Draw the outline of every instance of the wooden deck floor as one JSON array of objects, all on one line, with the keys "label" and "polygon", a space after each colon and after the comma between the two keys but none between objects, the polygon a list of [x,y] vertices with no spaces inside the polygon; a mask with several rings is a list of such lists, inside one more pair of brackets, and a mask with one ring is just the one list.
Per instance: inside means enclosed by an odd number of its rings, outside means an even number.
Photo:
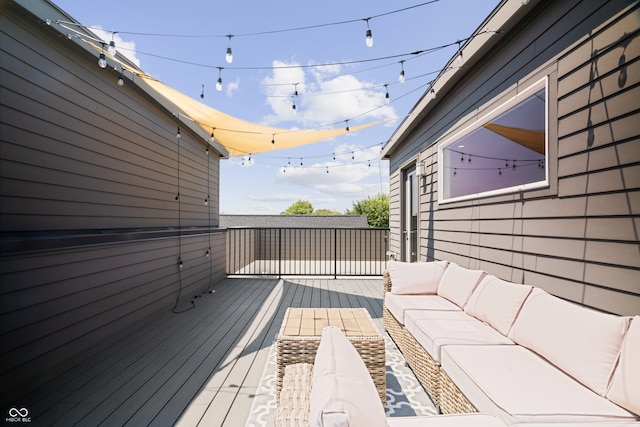
[{"label": "wooden deck floor", "polygon": [[382,332],[382,287],[380,278],[316,279],[276,279],[239,278],[224,280],[215,287],[215,293],[198,298],[195,308],[180,314],[163,314],[103,348],[67,372],[63,372],[27,400],[33,425],[117,425],[244,426],[272,344],[280,327],[287,307],[366,307]]}]

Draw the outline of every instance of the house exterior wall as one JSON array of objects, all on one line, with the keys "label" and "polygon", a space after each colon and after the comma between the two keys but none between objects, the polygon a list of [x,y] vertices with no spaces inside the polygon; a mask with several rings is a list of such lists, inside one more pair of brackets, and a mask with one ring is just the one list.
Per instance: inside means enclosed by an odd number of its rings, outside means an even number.
[{"label": "house exterior wall", "polygon": [[[205,153],[204,141],[184,127],[179,145],[176,136],[178,120],[128,80],[123,87],[116,86],[118,71],[98,68],[94,57],[13,2],[4,2],[1,16],[0,107],[0,227],[3,251],[0,260],[0,313],[2,408],[47,380],[46,372],[71,361],[104,339],[128,333],[129,328],[159,311],[189,308],[191,298],[209,290],[213,282],[225,276],[225,233],[218,229],[219,152]],[[212,202],[204,204],[209,193]]]},{"label": "house exterior wall", "polygon": [[[537,286],[563,298],[609,312],[624,314],[640,314],[640,102],[640,10],[637,2],[623,1],[594,2],[586,1],[541,1],[480,60],[471,66],[463,78],[446,95],[438,95],[437,103],[415,128],[390,151],[390,251],[401,253],[402,238],[403,170],[422,160],[426,166],[426,175],[419,180],[420,221],[419,230],[420,261],[449,260],[467,267],[483,269],[503,279]],[[438,144],[533,82],[548,77],[548,128],[550,185],[546,188],[451,203],[438,203]]]}]

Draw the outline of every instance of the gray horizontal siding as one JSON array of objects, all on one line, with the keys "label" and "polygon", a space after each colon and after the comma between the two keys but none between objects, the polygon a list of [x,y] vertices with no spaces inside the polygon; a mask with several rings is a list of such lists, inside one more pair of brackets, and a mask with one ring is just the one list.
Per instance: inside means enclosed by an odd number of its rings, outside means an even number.
[{"label": "gray horizontal siding", "polygon": [[[527,21],[512,32],[443,100],[391,155],[391,200],[398,200],[392,207],[392,236],[400,236],[401,189],[399,183],[402,167],[418,156],[427,164],[427,175],[420,180],[420,260],[445,259],[473,268],[482,268],[504,279],[535,285],[564,298],[607,311],[625,314],[640,313],[640,134],[640,103],[640,44],[637,3],[631,11],[627,1],[604,2],[543,2]],[[551,165],[551,187],[547,189],[441,205],[437,205],[437,151],[433,143],[444,135],[452,133],[494,106],[518,84],[526,86],[526,81],[534,81],[546,74],[550,74],[550,154],[558,161]],[[400,240],[391,238],[392,250],[400,251]]]},{"label": "gray horizontal siding", "polygon": [[2,254],[0,258],[0,374],[2,378],[2,407],[8,407],[39,385],[44,373],[71,366],[89,348],[142,322],[149,321],[157,312],[189,309],[192,301],[225,275],[226,234],[218,229],[219,195],[219,153],[205,154],[205,142],[183,126],[180,142],[175,136],[178,124],[173,112],[166,111],[129,81],[122,87],[116,86],[117,72],[97,67],[96,59],[25,12],[13,1],[2,10],[0,30],[2,52],[0,90],[0,226]]}]

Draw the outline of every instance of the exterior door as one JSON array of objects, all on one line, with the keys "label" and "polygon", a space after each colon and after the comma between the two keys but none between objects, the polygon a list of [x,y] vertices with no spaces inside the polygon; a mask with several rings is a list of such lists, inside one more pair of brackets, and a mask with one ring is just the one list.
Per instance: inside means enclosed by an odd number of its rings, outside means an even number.
[{"label": "exterior door", "polygon": [[402,261],[409,262],[417,262],[418,258],[418,213],[419,209],[418,202],[418,179],[415,167],[413,167],[404,171],[404,182],[402,196],[402,237],[403,241],[402,250]]}]

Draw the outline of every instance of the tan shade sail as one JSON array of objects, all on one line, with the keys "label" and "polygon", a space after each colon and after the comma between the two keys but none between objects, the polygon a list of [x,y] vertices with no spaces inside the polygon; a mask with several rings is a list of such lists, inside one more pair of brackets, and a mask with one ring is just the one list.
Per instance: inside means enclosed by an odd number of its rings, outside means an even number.
[{"label": "tan shade sail", "polygon": [[[187,116],[201,126],[206,132],[214,134],[215,140],[227,149],[230,155],[237,156],[260,153],[268,151],[292,148],[325,140],[347,133],[346,126],[339,129],[321,130],[290,130],[262,125],[239,119],[221,112],[197,101],[161,82],[147,76],[140,75],[151,88],[169,100]],[[355,131],[379,124],[384,122],[379,121],[373,123],[356,126],[350,126],[350,132]]]},{"label": "tan shade sail", "polygon": [[511,127],[490,123],[486,123],[484,127],[510,140],[528,148],[536,152],[545,155],[545,131],[537,131]]}]

